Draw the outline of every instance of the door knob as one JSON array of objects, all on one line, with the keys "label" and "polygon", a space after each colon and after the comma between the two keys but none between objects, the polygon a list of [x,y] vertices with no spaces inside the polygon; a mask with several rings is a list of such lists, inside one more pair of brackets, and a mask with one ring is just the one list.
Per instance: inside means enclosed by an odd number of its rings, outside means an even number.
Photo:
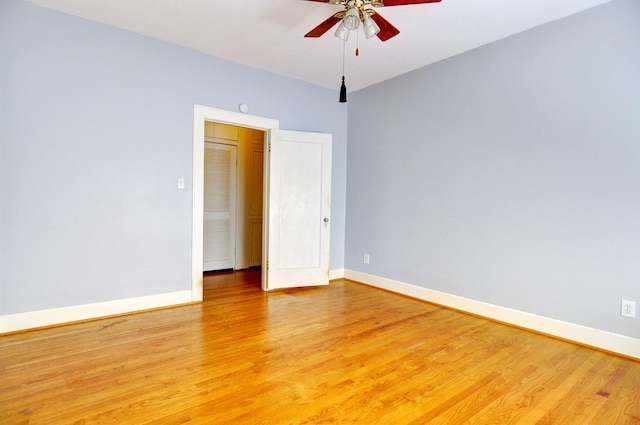
[{"label": "door knob", "polygon": [[329,222],[329,218],[327,217],[325,217],[323,221],[325,222],[323,223],[328,223]]}]

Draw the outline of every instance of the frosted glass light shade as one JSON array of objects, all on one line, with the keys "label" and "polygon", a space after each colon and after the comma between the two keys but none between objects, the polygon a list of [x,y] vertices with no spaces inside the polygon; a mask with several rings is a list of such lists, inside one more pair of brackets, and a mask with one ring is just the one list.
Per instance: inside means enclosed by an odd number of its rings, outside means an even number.
[{"label": "frosted glass light shade", "polygon": [[344,22],[341,22],[338,27],[334,35],[336,37],[346,42],[348,40],[349,34],[349,30],[345,27]]},{"label": "frosted glass light shade", "polygon": [[344,26],[349,30],[354,30],[358,28],[360,21],[359,12],[354,8],[352,8],[348,10],[343,19]]},{"label": "frosted glass light shade", "polygon": [[364,19],[363,24],[363,30],[366,38],[368,39],[374,36],[380,32],[380,29],[378,25],[372,20],[370,16],[368,16]]}]

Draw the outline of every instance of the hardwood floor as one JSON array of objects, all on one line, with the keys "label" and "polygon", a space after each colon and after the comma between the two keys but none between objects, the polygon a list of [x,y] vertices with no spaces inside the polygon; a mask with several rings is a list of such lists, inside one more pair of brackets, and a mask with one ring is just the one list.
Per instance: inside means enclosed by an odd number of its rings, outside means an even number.
[{"label": "hardwood floor", "polygon": [[0,424],[390,424],[574,424],[585,425],[640,424],[640,362],[581,347],[347,281],[333,282],[329,287],[287,290],[266,294],[259,290],[259,270],[206,276],[204,303],[0,337]]}]

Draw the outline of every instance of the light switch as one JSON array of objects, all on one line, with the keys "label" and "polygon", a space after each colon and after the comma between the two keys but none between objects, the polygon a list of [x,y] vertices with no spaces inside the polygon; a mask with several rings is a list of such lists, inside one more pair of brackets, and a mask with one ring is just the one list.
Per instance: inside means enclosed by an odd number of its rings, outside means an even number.
[{"label": "light switch", "polygon": [[178,189],[184,189],[185,187],[185,179],[183,178],[178,178],[177,181],[177,185]]}]

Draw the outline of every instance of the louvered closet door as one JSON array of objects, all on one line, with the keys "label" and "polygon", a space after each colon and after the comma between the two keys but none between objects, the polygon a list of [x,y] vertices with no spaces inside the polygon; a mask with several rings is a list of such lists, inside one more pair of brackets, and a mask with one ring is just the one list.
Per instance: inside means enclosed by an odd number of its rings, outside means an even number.
[{"label": "louvered closet door", "polygon": [[203,244],[203,271],[209,271],[227,269],[232,269],[235,265],[235,252],[236,178],[236,146],[213,143],[205,143],[204,164],[204,203]]}]

